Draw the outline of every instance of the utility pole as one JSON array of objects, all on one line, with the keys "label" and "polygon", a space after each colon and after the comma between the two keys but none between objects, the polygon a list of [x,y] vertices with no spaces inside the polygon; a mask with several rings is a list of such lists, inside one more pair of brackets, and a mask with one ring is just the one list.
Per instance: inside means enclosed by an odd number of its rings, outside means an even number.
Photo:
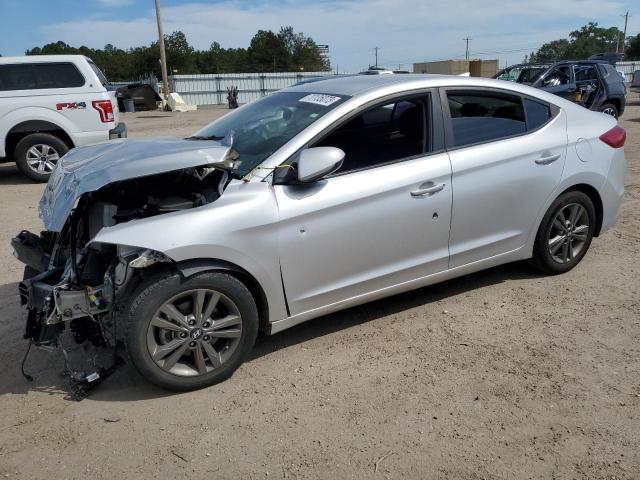
[{"label": "utility pole", "polygon": [[622,42],[622,52],[624,53],[625,48],[626,36],[627,30],[627,26],[629,15],[629,13],[628,10],[624,16],[625,17],[624,30]]},{"label": "utility pole", "polygon": [[159,40],[160,57],[161,69],[163,85],[162,92],[166,101],[169,94],[168,81],[167,71],[166,56],[165,50],[163,29],[162,25],[160,9],[160,0],[155,0],[156,13],[158,30]]},{"label": "utility pole", "polygon": [[378,53],[379,47],[375,46],[377,47],[374,47],[375,55],[375,66],[377,69],[378,65]]},{"label": "utility pole", "polygon": [[469,71],[469,41],[472,39],[468,37],[462,39],[466,41],[465,59],[466,61],[466,69],[468,73]]}]

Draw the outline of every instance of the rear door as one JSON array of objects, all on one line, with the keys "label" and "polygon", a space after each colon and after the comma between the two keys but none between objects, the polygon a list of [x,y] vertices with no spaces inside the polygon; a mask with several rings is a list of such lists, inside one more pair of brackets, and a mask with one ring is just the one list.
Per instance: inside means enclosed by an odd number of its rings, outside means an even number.
[{"label": "rear door", "polygon": [[539,100],[496,89],[443,89],[442,94],[448,121],[447,140],[452,166],[453,201],[450,246],[450,267],[454,268],[518,249],[525,244],[535,226],[536,218],[561,179],[567,149],[566,116],[562,110]]}]

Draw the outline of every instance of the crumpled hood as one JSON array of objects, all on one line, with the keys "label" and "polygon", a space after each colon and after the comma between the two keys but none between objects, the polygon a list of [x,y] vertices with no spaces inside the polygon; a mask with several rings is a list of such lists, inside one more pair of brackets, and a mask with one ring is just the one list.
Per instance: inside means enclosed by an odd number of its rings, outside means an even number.
[{"label": "crumpled hood", "polygon": [[86,193],[94,191],[114,182],[188,168],[208,165],[229,170],[233,167],[231,147],[224,143],[206,140],[191,140],[160,138],[153,139],[129,139],[113,140],[105,143],[73,149],[59,161],[46,186],[39,207],[39,213],[47,230],[60,231],[79,197]]}]

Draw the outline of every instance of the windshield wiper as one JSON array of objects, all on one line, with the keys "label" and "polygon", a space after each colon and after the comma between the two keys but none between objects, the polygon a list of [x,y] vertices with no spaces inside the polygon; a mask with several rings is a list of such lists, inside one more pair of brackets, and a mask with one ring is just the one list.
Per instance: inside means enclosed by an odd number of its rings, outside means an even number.
[{"label": "windshield wiper", "polygon": [[217,141],[221,140],[226,137],[222,136],[218,136],[213,135],[209,136],[191,136],[184,138],[187,140],[210,140]]}]

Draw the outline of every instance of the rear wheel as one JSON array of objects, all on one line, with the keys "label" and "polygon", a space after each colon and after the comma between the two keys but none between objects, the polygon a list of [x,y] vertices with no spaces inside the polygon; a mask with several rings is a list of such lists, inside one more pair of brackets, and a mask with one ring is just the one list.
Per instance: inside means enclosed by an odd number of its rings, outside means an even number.
[{"label": "rear wheel", "polygon": [[127,347],[133,364],[147,380],[165,389],[177,391],[193,390],[217,383],[229,377],[247,357],[255,342],[258,330],[258,316],[256,304],[248,289],[235,277],[225,274],[211,272],[184,279],[178,274],[167,275],[146,283],[132,300],[128,309]]},{"label": "rear wheel", "polygon": [[570,191],[558,197],[550,207],[544,217],[537,233],[532,260],[535,266],[545,273],[556,274],[567,272],[578,264],[587,252],[594,234],[596,219],[595,209],[591,200],[585,193],[578,191]]},{"label": "rear wheel", "polygon": [[616,106],[610,103],[605,103],[600,106],[598,110],[603,113],[607,114],[617,119],[619,114],[617,109]]},{"label": "rear wheel", "polygon": [[43,133],[33,133],[22,138],[15,147],[14,159],[19,169],[28,177],[38,182],[46,182],[61,158],[70,148],[59,138],[51,134]]}]

